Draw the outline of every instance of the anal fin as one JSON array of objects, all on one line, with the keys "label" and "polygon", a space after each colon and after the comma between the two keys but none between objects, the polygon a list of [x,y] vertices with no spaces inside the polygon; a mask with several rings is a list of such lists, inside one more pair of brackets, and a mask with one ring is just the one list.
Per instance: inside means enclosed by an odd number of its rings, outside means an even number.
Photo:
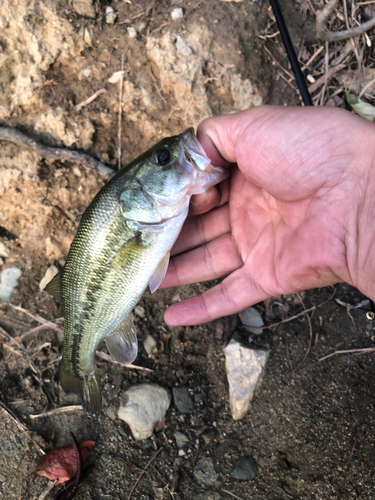
[{"label": "anal fin", "polygon": [[150,292],[153,293],[158,289],[166,274],[170,258],[170,252],[167,252],[167,253],[160,262],[152,276],[150,277],[149,284]]},{"label": "anal fin", "polygon": [[138,344],[135,325],[134,324],[132,314],[128,314],[130,315],[109,335],[105,339],[108,351],[114,360],[124,364],[129,364],[133,362],[137,355],[138,349]]}]

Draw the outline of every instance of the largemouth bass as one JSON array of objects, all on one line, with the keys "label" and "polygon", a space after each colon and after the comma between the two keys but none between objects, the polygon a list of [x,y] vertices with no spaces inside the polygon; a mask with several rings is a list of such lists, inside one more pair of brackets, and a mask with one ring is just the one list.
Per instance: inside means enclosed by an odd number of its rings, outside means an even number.
[{"label": "largemouth bass", "polygon": [[192,128],[179,135],[164,139],[121,170],[100,190],[82,216],[80,223],[62,270],[47,286],[46,290],[60,300],[64,321],[64,336],[63,353],[60,368],[60,379],[63,390],[80,394],[85,411],[94,417],[99,413],[101,406],[100,384],[95,370],[94,357],[100,341],[105,339],[108,351],[114,360],[127,364],[132,362],[137,356],[137,338],[132,316],[132,310],[147,287],[153,292],[158,288],[166,273],[171,249],[179,234],[187,215],[191,195],[202,193],[226,177],[225,170],[211,165]]}]

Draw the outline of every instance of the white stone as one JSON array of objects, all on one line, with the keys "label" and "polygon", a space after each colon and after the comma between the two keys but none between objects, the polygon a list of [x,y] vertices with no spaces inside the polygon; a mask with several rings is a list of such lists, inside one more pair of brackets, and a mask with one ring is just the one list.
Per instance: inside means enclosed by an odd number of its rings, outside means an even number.
[{"label": "white stone", "polygon": [[182,55],[187,57],[191,55],[192,54],[192,50],[184,41],[179,34],[178,36],[177,34],[176,44],[176,48],[178,52]]},{"label": "white stone", "polygon": [[53,278],[59,271],[57,267],[54,265],[52,265],[48,267],[45,274],[41,280],[39,284],[39,287],[41,291],[44,290],[45,287]]},{"label": "white stone", "polygon": [[106,23],[109,24],[114,24],[117,17],[117,15],[113,8],[111,6],[107,6],[106,9],[105,13],[106,15]]},{"label": "white stone", "polygon": [[139,305],[137,305],[136,307],[135,305],[134,312],[135,314],[140,317],[144,317],[145,315],[145,311],[144,307],[143,307]]},{"label": "white stone", "polygon": [[155,424],[163,419],[171,403],[171,395],[168,389],[159,386],[155,384],[146,383],[132,386],[122,394],[120,407],[118,411],[118,417],[127,423],[131,430],[133,435],[136,440],[143,440],[151,436],[153,432]]},{"label": "white stone", "polygon": [[125,71],[124,70],[120,70],[115,72],[114,72],[108,80],[109,83],[114,84],[120,82],[123,77],[124,77],[125,73]]},{"label": "white stone", "polygon": [[178,20],[183,18],[183,9],[181,8],[174,8],[172,12],[171,11],[171,16],[173,20]]},{"label": "white stone", "polygon": [[0,242],[0,257],[7,258],[9,255],[9,251],[5,245],[4,243]]},{"label": "white stone", "polygon": [[23,274],[20,268],[15,267],[11,267],[4,270],[0,275],[0,299],[6,302],[9,302],[13,293],[14,289],[18,284],[18,278]]},{"label": "white stone", "polygon": [[83,68],[82,68],[81,72],[86,78],[90,76],[92,72],[91,68],[87,67]]},{"label": "white stone", "polygon": [[133,27],[132,26],[127,28],[128,34],[130,37],[131,38],[135,38],[137,35],[137,30]]},{"label": "white stone", "polygon": [[152,354],[152,353],[156,347],[157,343],[154,338],[150,335],[147,335],[147,336],[143,343],[144,345],[144,347],[148,355]]},{"label": "white stone", "polygon": [[241,344],[232,339],[225,350],[226,369],[229,386],[230,407],[232,416],[234,420],[238,420],[244,417],[250,406],[250,403],[253,398],[255,391],[261,382],[265,366],[269,356],[269,351],[251,349],[241,346]]}]

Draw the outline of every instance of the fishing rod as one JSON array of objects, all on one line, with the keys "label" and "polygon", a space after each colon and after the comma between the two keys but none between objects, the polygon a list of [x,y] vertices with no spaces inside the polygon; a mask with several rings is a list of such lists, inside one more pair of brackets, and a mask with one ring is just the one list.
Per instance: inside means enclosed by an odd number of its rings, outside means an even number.
[{"label": "fishing rod", "polygon": [[[303,74],[297,57],[286,25],[279,5],[278,0],[270,0],[270,4],[276,20],[284,46],[294,74],[303,102],[305,106],[313,106],[312,100]],[[361,309],[366,312],[367,319],[371,320],[375,319],[375,303],[368,297],[370,308],[370,310],[366,309]]]}]

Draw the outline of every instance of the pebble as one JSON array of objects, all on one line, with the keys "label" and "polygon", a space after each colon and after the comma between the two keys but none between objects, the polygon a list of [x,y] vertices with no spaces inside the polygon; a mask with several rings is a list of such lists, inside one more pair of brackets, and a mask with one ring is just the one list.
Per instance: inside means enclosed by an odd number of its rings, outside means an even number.
[{"label": "pebble", "polygon": [[183,9],[181,8],[174,8],[171,13],[171,16],[173,20],[178,20],[183,18]]},{"label": "pebble", "polygon": [[114,24],[117,17],[117,15],[113,8],[111,6],[107,6],[105,11],[106,17],[106,23],[109,24]]},{"label": "pebble", "polygon": [[176,442],[178,448],[182,448],[189,443],[189,438],[183,433],[179,431],[175,431],[174,434],[174,435]]},{"label": "pebble", "polygon": [[121,80],[124,76],[126,72],[124,70],[120,70],[115,72],[111,75],[111,76],[107,81],[112,84],[115,84],[121,81]]},{"label": "pebble", "polygon": [[6,302],[9,302],[13,293],[15,287],[17,287],[19,278],[22,274],[22,270],[17,267],[11,267],[4,270],[0,275],[0,299]]},{"label": "pebble", "polygon": [[0,242],[0,257],[7,258],[9,255],[9,251],[5,245],[4,243]]},{"label": "pebble", "polygon": [[239,313],[240,319],[243,325],[247,327],[249,331],[255,335],[259,335],[263,333],[261,327],[265,326],[263,320],[258,310],[253,307],[250,307]]},{"label": "pebble", "polygon": [[150,335],[147,335],[146,339],[143,342],[144,347],[148,355],[152,354],[157,345],[157,343],[155,339]]},{"label": "pebble", "polygon": [[229,387],[230,408],[233,419],[238,420],[244,417],[249,408],[255,392],[261,381],[264,371],[265,366],[269,356],[269,351],[249,349],[243,346],[238,342],[232,339],[225,349],[226,370]]},{"label": "pebble", "polygon": [[92,0],[73,0],[72,4],[73,8],[79,15],[90,18],[94,19],[96,16],[96,12]]},{"label": "pebble", "polygon": [[173,394],[174,402],[176,406],[180,413],[191,413],[193,410],[193,403],[190,397],[186,388],[184,387],[174,387],[172,390]]},{"label": "pebble", "polygon": [[9,24],[5,16],[4,15],[0,15],[0,29],[5,29],[8,25]]},{"label": "pebble", "polygon": [[212,458],[208,457],[202,457],[197,463],[194,469],[194,475],[198,482],[207,486],[213,486],[216,482],[218,480],[219,474],[215,471]]},{"label": "pebble", "polygon": [[140,317],[144,317],[145,315],[145,311],[144,307],[143,307],[139,305],[137,305],[136,307],[135,305],[134,312],[135,314]]},{"label": "pebble", "polygon": [[132,386],[122,393],[120,407],[118,411],[118,417],[128,424],[135,439],[140,440],[146,439],[152,435],[156,423],[162,420],[165,416],[171,402],[171,396],[169,390],[156,384],[146,383]]},{"label": "pebble", "polygon": [[44,275],[39,284],[39,288],[41,291],[44,290],[45,287],[53,278],[59,271],[57,267],[54,265],[52,265],[48,267]]},{"label": "pebble", "polygon": [[131,38],[136,38],[137,34],[137,32],[135,28],[133,27],[129,27],[127,28],[128,34],[130,37]]},{"label": "pebble", "polygon": [[[92,71],[91,68],[87,67],[81,69],[81,73],[87,78],[91,75]],[[80,176],[81,175],[80,171],[78,167],[75,167],[75,169],[73,171],[75,175]],[[77,175],[76,172],[78,169],[79,174]]]},{"label": "pebble", "polygon": [[116,420],[117,416],[116,415],[116,410],[114,406],[110,406],[106,408],[105,407],[105,412],[110,419],[112,420]]},{"label": "pebble", "polygon": [[258,466],[256,461],[250,456],[242,456],[238,461],[234,468],[230,474],[234,478],[243,481],[247,481],[252,480],[255,476],[258,470]]},{"label": "pebble", "polygon": [[203,433],[202,435],[203,441],[204,439],[205,444],[209,444],[216,436],[216,431],[213,429],[209,429]]}]

